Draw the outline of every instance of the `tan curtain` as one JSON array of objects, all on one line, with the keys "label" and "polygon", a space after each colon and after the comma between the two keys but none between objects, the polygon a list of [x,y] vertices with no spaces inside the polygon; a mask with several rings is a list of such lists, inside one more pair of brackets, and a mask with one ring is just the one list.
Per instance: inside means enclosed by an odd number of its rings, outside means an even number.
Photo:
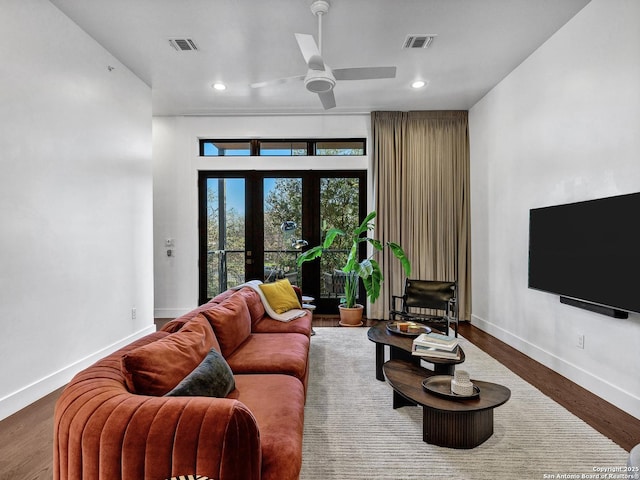
[{"label": "tan curtain", "polygon": [[[466,111],[418,111],[414,112],[372,112],[372,148],[374,204],[377,211],[376,236],[382,241],[396,241],[404,248],[412,264],[412,279],[456,280],[458,284],[459,316],[462,320],[470,318],[471,308],[469,189],[469,157],[468,116]],[[385,249],[378,257],[385,280],[379,300],[371,306],[370,318],[388,318],[391,294],[400,295],[403,289],[405,276],[398,261]]]}]

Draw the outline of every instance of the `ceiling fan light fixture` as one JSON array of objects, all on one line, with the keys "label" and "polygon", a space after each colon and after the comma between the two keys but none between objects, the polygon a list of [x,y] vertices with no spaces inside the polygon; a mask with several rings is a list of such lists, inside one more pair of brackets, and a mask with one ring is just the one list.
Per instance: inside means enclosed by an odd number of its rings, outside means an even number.
[{"label": "ceiling fan light fixture", "polygon": [[422,88],[426,86],[426,82],[422,80],[416,80],[411,83],[411,87],[414,89],[418,89]]},{"label": "ceiling fan light fixture", "polygon": [[332,74],[327,70],[323,71],[313,70],[309,70],[305,78],[304,83],[307,90],[313,93],[322,93],[330,91],[334,88],[336,81]]}]

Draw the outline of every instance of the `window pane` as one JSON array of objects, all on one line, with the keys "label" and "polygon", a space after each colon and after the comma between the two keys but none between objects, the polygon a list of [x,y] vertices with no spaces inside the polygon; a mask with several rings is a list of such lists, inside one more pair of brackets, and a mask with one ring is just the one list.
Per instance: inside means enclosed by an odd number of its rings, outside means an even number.
[{"label": "window pane", "polygon": [[[348,234],[359,225],[359,178],[322,178],[320,185],[320,208],[322,232],[322,239],[329,228],[339,228]],[[332,298],[344,296],[344,275],[341,270],[346,262],[351,245],[348,236],[337,236],[330,251],[325,252],[320,259],[322,280],[321,285],[321,298]]]},{"label": "window pane", "polygon": [[207,141],[203,143],[203,156],[250,156],[251,151],[250,142],[238,142],[216,141]]},{"label": "window pane", "polygon": [[365,145],[364,141],[357,141],[320,141],[316,142],[316,147],[315,151],[316,155],[324,156],[335,155],[365,155]]},{"label": "window pane", "polygon": [[288,278],[291,283],[300,286],[299,273],[296,263],[296,259],[299,252],[295,246],[295,242],[300,238],[302,230],[302,178],[264,178],[264,282],[270,282],[283,278]]},{"label": "window pane", "polygon": [[207,297],[211,298],[230,287],[243,283],[245,275],[244,264],[245,238],[245,180],[240,178],[208,178],[206,186],[207,194]]},{"label": "window pane", "polygon": [[[332,155],[343,156],[361,156],[366,154],[366,139],[351,139],[317,140],[313,139],[273,140],[252,139],[244,140],[222,140],[200,139],[201,156],[249,156],[253,154],[260,156],[309,156],[313,155],[326,156]],[[258,145],[257,152],[252,148],[252,144]]]},{"label": "window pane", "polygon": [[264,156],[294,156],[307,155],[307,146],[306,142],[270,142],[260,141],[260,151],[259,155]]}]

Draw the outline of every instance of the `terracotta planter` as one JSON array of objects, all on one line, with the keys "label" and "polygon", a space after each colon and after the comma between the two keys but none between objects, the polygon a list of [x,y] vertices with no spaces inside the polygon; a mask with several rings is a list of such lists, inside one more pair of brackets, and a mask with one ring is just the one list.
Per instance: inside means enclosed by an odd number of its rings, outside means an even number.
[{"label": "terracotta planter", "polygon": [[363,317],[363,305],[357,304],[353,307],[349,308],[339,305],[340,319],[339,323],[341,326],[352,327],[358,327],[363,325],[362,319]]}]

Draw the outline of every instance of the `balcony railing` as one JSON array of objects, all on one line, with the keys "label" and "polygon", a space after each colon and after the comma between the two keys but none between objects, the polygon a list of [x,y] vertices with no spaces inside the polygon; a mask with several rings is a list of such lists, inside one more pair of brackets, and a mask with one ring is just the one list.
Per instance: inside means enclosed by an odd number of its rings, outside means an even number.
[{"label": "balcony railing", "polygon": [[[245,250],[209,250],[207,254],[207,294],[210,299],[227,289],[246,282],[245,267]],[[294,285],[302,286],[302,279],[300,269],[296,266],[297,251],[265,250],[264,255],[263,281],[267,283],[286,278]],[[321,259],[321,298],[338,298],[344,295],[344,273],[341,269],[346,260],[347,250],[334,250],[326,252]]]}]

